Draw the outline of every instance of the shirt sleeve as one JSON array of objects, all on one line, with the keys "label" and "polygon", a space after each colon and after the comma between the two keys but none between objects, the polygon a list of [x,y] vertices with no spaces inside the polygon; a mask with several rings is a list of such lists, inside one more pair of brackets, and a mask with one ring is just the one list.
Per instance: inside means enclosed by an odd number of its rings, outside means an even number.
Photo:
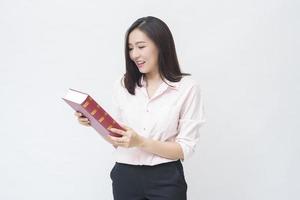
[{"label": "shirt sleeve", "polygon": [[200,88],[199,84],[194,84],[191,88],[186,97],[181,109],[180,114],[178,125],[178,130],[179,132],[175,140],[175,141],[179,143],[183,151],[184,157],[182,160],[183,161],[190,157],[194,153],[196,145],[199,140],[200,134],[199,130],[202,125],[206,122],[204,106],[202,92]]}]

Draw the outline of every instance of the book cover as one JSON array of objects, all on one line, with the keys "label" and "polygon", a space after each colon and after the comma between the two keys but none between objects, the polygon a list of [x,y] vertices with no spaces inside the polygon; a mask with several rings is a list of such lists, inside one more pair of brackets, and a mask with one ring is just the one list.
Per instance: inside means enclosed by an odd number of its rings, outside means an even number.
[{"label": "book cover", "polygon": [[123,136],[108,130],[110,128],[115,128],[120,129],[125,131],[104,109],[104,108],[99,105],[90,95],[80,91],[69,88],[69,89],[66,95],[62,99],[76,111],[77,111],[83,114],[83,116],[89,119],[90,124],[96,131],[104,136],[111,135],[117,137],[121,137]]}]

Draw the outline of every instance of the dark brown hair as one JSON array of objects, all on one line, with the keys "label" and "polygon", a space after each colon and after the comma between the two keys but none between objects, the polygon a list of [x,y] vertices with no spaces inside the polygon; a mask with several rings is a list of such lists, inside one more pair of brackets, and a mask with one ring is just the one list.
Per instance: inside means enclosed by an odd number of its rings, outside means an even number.
[{"label": "dark brown hair", "polygon": [[177,58],[175,46],[172,34],[167,25],[161,20],[152,16],[148,16],[137,19],[129,28],[126,33],[125,38],[125,52],[126,68],[126,72],[124,75],[124,83],[126,88],[130,94],[135,95],[135,88],[137,84],[141,88],[140,80],[143,74],[138,69],[135,63],[130,59],[129,52],[128,42],[129,38],[129,34],[136,28],[137,28],[144,33],[153,41],[156,46],[158,50],[158,59],[159,73],[161,78],[163,79],[163,77],[172,82],[176,82],[180,81],[182,77],[190,74],[181,72],[178,60]]}]

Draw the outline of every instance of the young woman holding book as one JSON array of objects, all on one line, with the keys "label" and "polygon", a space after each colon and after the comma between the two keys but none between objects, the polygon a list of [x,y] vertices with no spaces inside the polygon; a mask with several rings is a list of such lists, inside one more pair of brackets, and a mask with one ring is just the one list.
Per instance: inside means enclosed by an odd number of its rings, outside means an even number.
[{"label": "young woman holding book", "polygon": [[[115,107],[116,120],[126,131],[112,128],[111,131],[122,135],[122,137],[109,136],[105,139],[114,145],[116,162],[110,173],[112,182],[114,200],[187,200],[187,185],[184,175],[183,167],[181,162],[190,157],[194,151],[199,138],[199,128],[206,122],[203,101],[203,96],[199,84],[187,74],[181,72],[176,53],[173,37],[167,25],[161,20],[152,16],[148,16],[136,20],[126,32],[125,43],[126,73],[116,81],[114,87],[113,100]],[[89,126],[89,120],[76,111],[79,122],[84,125]]]}]

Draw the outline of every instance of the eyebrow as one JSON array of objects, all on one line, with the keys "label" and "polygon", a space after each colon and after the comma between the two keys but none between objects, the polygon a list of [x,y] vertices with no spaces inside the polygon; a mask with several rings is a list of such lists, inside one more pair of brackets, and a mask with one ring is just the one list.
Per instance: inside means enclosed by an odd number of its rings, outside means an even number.
[{"label": "eyebrow", "polygon": [[[143,43],[147,43],[143,41],[139,41],[134,44]],[[130,45],[131,45],[131,43],[127,44]]]}]

